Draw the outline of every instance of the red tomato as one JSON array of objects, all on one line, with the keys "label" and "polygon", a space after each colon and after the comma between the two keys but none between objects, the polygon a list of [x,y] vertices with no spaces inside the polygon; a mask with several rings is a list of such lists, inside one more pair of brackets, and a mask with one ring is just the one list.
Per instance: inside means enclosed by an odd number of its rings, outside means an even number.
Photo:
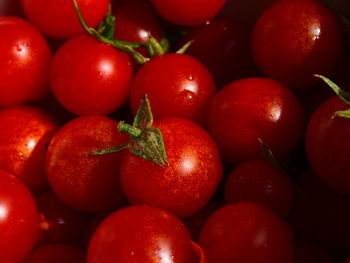
[{"label": "red tomato", "polygon": [[146,93],[152,104],[152,111],[156,119],[164,117],[179,117],[186,118],[201,123],[205,122],[207,115],[207,109],[211,102],[215,94],[215,85],[211,75],[205,67],[197,60],[187,55],[170,53],[152,59],[141,68],[136,75],[131,87],[130,100],[132,110],[135,115],[139,107],[141,97]]},{"label": "red tomato", "polygon": [[45,112],[37,108],[29,106],[17,106],[0,110],[0,168],[13,174],[22,181],[33,191],[41,190],[47,186],[47,181],[45,173],[44,164],[48,144],[54,135],[58,127],[53,119]]},{"label": "red tomato", "polygon": [[216,96],[211,106],[208,118],[208,128],[218,145],[224,158],[231,163],[237,163],[251,159],[262,159],[261,148],[258,138],[262,139],[271,149],[277,158],[281,158],[296,147],[303,132],[303,121],[304,115],[300,103],[290,90],[278,82],[271,79],[261,78],[248,78],[235,81],[223,88]]},{"label": "red tomato", "polygon": [[293,263],[293,237],[291,229],[288,224],[279,219],[274,213],[262,206],[253,203],[243,202],[239,202],[234,204],[224,206],[215,212],[207,221],[202,231],[199,242],[203,249],[208,259],[208,263],[283,263]]},{"label": "red tomato", "polygon": [[68,41],[58,50],[53,59],[50,78],[51,88],[58,101],[68,110],[79,115],[85,115],[98,114],[103,115],[111,113],[120,108],[127,98],[129,91],[129,87],[132,77],[133,72],[130,60],[127,54],[118,50],[110,45],[101,42],[88,35],[81,35]]},{"label": "red tomato", "polygon": [[22,263],[86,263],[84,251],[79,248],[63,244],[49,244],[51,245],[46,245],[38,248],[33,251]]},{"label": "red tomato", "polygon": [[264,74],[281,82],[293,88],[300,88],[307,87],[315,83],[317,79],[313,77],[313,74],[327,74],[331,72],[340,58],[343,42],[341,29],[336,17],[329,9],[313,0],[285,0],[278,1],[266,10],[260,17],[255,25],[252,37],[252,47],[255,60],[258,66]]},{"label": "red tomato", "polygon": [[162,132],[168,160],[168,165],[164,168],[142,158],[132,155],[128,153],[123,157],[121,169],[121,177],[123,188],[127,197],[132,204],[146,204],[158,207],[166,210],[181,218],[189,216],[201,209],[210,199],[214,193],[222,175],[222,167],[219,153],[215,144],[209,135],[199,126],[192,122],[185,119],[177,118],[164,118],[154,122],[154,127],[158,127]]},{"label": "red tomato", "polygon": [[185,226],[175,217],[166,211],[156,208],[148,206],[130,206],[113,213],[102,222],[94,234],[90,243],[88,251],[88,263],[98,263],[102,262],[107,263],[117,262],[130,263],[135,263],[140,262],[144,263],[165,262],[188,263],[195,263],[199,262],[191,245],[191,238]]},{"label": "red tomato", "polygon": [[31,194],[24,184],[12,175],[6,172],[0,170],[0,247],[1,263],[14,263],[21,262],[27,255],[35,244],[37,240],[39,232],[39,226],[38,215],[34,200]]},{"label": "red tomato", "polygon": [[151,2],[159,13],[167,20],[175,24],[190,26],[198,25],[203,23],[213,18],[221,9],[225,5],[226,0],[179,0],[175,1],[171,0],[151,0]]},{"label": "red tomato", "polygon": [[7,107],[25,103],[40,99],[48,93],[48,70],[51,57],[51,52],[46,41],[38,31],[29,23],[19,18],[2,16],[0,19],[0,34],[1,38],[0,45],[0,107]]},{"label": "red tomato", "polygon": [[[52,37],[59,38],[68,38],[84,32],[84,31],[78,19],[77,13],[74,7],[72,0],[21,0],[24,13],[31,22],[44,33]],[[76,0],[76,1],[80,8],[84,19],[88,26],[95,27],[101,22],[107,13],[110,0]]]}]

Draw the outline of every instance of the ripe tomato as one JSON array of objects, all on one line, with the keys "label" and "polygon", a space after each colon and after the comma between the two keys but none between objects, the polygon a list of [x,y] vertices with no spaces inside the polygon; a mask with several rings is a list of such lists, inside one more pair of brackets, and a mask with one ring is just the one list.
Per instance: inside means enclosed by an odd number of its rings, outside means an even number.
[{"label": "ripe tomato", "polygon": [[[72,0],[21,0],[24,13],[31,22],[44,33],[52,37],[59,38],[68,38],[84,32],[84,30],[81,26]],[[103,19],[107,13],[110,0],[76,0],[81,10],[81,12],[87,25],[91,27],[96,27]]]},{"label": "ripe tomato", "polygon": [[0,247],[1,263],[14,263],[21,262],[27,255],[35,244],[37,240],[39,232],[39,224],[38,215],[34,199],[29,191],[24,184],[12,175],[6,172],[0,170]]},{"label": "ripe tomato", "polygon": [[207,116],[207,109],[211,102],[215,94],[215,85],[211,75],[207,69],[197,60],[187,55],[181,54],[168,53],[154,58],[147,63],[139,70],[134,79],[132,84],[130,96],[130,102],[134,115],[139,107],[141,97],[146,93],[152,104],[152,111],[156,119],[164,117],[180,117],[189,119],[203,124]]},{"label": "ripe tomato", "polygon": [[68,110],[79,115],[85,115],[98,114],[103,115],[111,113],[120,108],[127,98],[129,91],[129,87],[132,77],[133,72],[130,59],[126,53],[118,50],[110,45],[101,42],[88,35],[81,35],[67,41],[56,53],[52,61],[50,78],[51,88],[58,101]]},{"label": "ripe tomato", "polygon": [[329,74],[333,69],[341,56],[343,41],[341,28],[335,15],[327,8],[323,5],[313,0],[285,0],[278,1],[266,10],[260,17],[255,25],[252,40],[253,55],[258,66],[264,74],[281,82],[293,88],[302,88],[307,87],[315,83],[317,79],[313,77],[313,74]]},{"label": "ripe tomato", "polygon": [[37,100],[45,96],[48,92],[48,71],[51,58],[51,52],[46,41],[38,31],[29,23],[19,18],[2,16],[0,19],[0,34],[1,38],[0,45],[0,107],[7,107],[25,103]]},{"label": "ripe tomato", "polygon": [[144,263],[163,262],[190,263],[195,263],[199,262],[191,245],[191,238],[185,226],[175,217],[166,211],[156,208],[148,206],[129,206],[129,207],[116,211],[106,218],[98,227],[91,240],[88,250],[88,263],[101,263],[123,262],[133,263],[140,262]]},{"label": "ripe tomato", "polygon": [[96,212],[109,210],[113,209],[125,200],[121,187],[119,175],[120,171],[121,153],[112,155],[94,156],[89,155],[91,152],[114,145],[118,145],[126,141],[127,137],[117,131],[117,122],[107,117],[101,116],[83,116],[75,119],[69,122],[58,131],[52,140],[49,147],[46,159],[46,169],[48,180],[54,192],[63,202],[72,207],[79,210]]},{"label": "ripe tomato", "polygon": [[177,118],[164,118],[154,122],[154,126],[161,130],[168,159],[168,163],[166,167],[162,167],[142,158],[126,153],[123,158],[121,168],[121,175],[122,185],[125,193],[130,202],[134,204],[146,204],[158,207],[166,210],[181,218],[189,216],[201,209],[210,199],[214,193],[219,182],[222,176],[222,169],[221,160],[216,145],[206,131],[194,123],[185,119]]},{"label": "ripe tomato", "polygon": [[58,127],[54,120],[45,112],[37,108],[30,106],[17,106],[0,110],[0,168],[13,174],[27,185],[33,191],[41,190],[47,186],[47,181],[45,173],[44,162],[47,150],[47,146],[54,135]]},{"label": "ripe tomato", "polygon": [[208,219],[201,233],[199,243],[202,247],[208,259],[208,263],[283,263],[293,263],[293,237],[291,229],[288,224],[284,222],[270,210],[257,204],[246,202],[238,202],[238,203],[227,205],[219,209]]},{"label": "ripe tomato", "polygon": [[209,131],[217,143],[224,159],[234,164],[243,161],[253,159],[262,159],[261,148],[258,138],[262,139],[271,149],[277,158],[281,158],[296,147],[303,132],[303,121],[304,115],[300,103],[290,90],[278,82],[271,79],[261,78],[248,78],[235,81],[229,84],[219,91],[214,99],[209,112],[208,121],[208,127]]}]

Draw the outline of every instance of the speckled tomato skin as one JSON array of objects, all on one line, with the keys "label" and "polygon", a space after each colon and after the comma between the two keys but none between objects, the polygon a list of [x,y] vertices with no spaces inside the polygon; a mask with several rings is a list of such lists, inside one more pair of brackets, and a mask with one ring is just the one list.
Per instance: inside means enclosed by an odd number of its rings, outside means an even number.
[{"label": "speckled tomato skin", "polygon": [[137,113],[142,95],[147,94],[152,104],[152,111],[155,118],[172,117],[177,117],[186,118],[199,123],[205,123],[207,115],[207,109],[211,102],[215,94],[216,88],[212,76],[205,66],[195,59],[187,55],[181,54],[169,53],[152,59],[139,70],[134,79],[131,87],[130,96],[130,102],[133,113]]},{"label": "speckled tomato skin", "polygon": [[45,173],[44,162],[48,146],[58,127],[55,121],[44,111],[38,108],[30,106],[16,106],[0,110],[0,168],[13,174],[27,185],[33,192],[47,187],[47,181]]},{"label": "speckled tomato skin", "polygon": [[146,204],[158,207],[169,211],[178,217],[183,218],[190,216],[202,208],[209,201],[222,177],[222,166],[220,157],[216,145],[206,131],[194,123],[185,119],[177,118],[163,118],[155,122],[154,126],[159,128],[162,132],[168,159],[168,165],[163,168],[151,162],[128,153],[123,157],[121,168],[121,177],[123,188],[127,197],[132,204]]},{"label": "speckled tomato skin", "polygon": [[7,263],[22,262],[22,261],[34,246],[37,240],[39,232],[39,225],[38,214],[34,199],[27,187],[19,180],[9,173],[0,170],[0,201],[1,199],[0,207],[1,211],[0,222],[0,230],[1,234],[0,241],[0,245],[1,263]]},{"label": "speckled tomato skin", "polygon": [[349,165],[350,161],[350,143],[348,139],[350,134],[350,121],[349,119],[336,116],[332,117],[336,111],[348,109],[350,107],[338,97],[334,96],[322,104],[313,114],[307,128],[306,137],[306,146],[307,154],[311,167],[322,180],[331,187],[341,193],[349,195],[350,191]]},{"label": "speckled tomato skin", "polygon": [[75,209],[94,212],[109,210],[114,208],[124,201],[124,197],[120,183],[119,172],[121,157],[121,153],[107,155],[93,156],[89,155],[91,152],[103,149],[126,142],[127,137],[117,131],[117,122],[107,117],[101,116],[85,116],[74,119],[62,127],[56,134],[52,140],[49,147],[46,160],[46,170],[49,183],[52,188],[54,193],[64,202]]},{"label": "speckled tomato skin", "polygon": [[296,147],[302,135],[304,123],[304,114],[301,105],[297,99],[289,89],[280,83],[271,79],[261,78],[248,78],[235,81],[230,83],[217,93],[210,108],[208,118],[208,130],[215,140],[222,154],[224,159],[233,164],[252,159],[262,159],[261,148],[258,138],[262,139],[270,148],[277,158],[281,158]]},{"label": "speckled tomato skin", "polygon": [[260,17],[255,25],[252,37],[252,48],[255,60],[261,71],[266,75],[282,82],[292,88],[304,88],[310,86],[318,80],[312,74],[322,74],[326,75],[331,72],[339,59],[342,51],[342,31],[336,17],[329,9],[313,0],[285,0],[278,1],[266,10]]},{"label": "speckled tomato skin", "polygon": [[207,221],[202,230],[199,242],[205,252],[209,263],[284,263],[293,263],[293,236],[291,228],[270,210],[257,204],[246,202],[237,202],[237,203],[224,206],[215,212]]},{"label": "speckled tomato skin", "polygon": [[184,225],[174,216],[163,210],[149,206],[132,206],[116,211],[104,220],[98,227],[91,240],[88,250],[88,263],[97,263],[101,262],[108,263],[116,262],[131,263],[136,263],[140,262],[145,263],[175,262],[178,263],[194,263],[199,262],[196,258],[194,249],[192,248],[190,235]]}]

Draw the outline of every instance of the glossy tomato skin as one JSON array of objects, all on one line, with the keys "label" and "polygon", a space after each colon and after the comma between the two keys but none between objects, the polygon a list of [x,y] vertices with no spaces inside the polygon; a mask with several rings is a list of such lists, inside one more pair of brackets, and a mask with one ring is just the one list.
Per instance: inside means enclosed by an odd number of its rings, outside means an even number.
[{"label": "glossy tomato skin", "polygon": [[199,243],[205,251],[208,259],[208,263],[229,263],[233,262],[238,263],[293,263],[293,235],[291,229],[288,224],[284,222],[270,210],[257,204],[246,202],[238,202],[238,203],[227,205],[216,211],[207,221],[201,233]]},{"label": "glossy tomato skin", "polygon": [[294,187],[287,175],[282,169],[274,166],[266,160],[250,160],[242,163],[235,167],[235,168],[228,176],[225,186],[225,198],[228,203],[233,203],[239,201],[244,201],[255,202],[268,207],[283,218],[287,217],[290,213],[293,207],[294,199]]},{"label": "glossy tomato skin", "polygon": [[158,207],[169,211],[178,217],[183,218],[190,216],[202,208],[209,201],[222,177],[222,169],[221,160],[216,145],[206,131],[194,123],[185,119],[177,118],[163,118],[155,122],[154,126],[159,128],[162,132],[168,160],[168,165],[164,168],[144,159],[127,153],[123,158],[121,168],[121,177],[123,188],[127,197],[132,204],[146,204]]},{"label": "glossy tomato skin", "polygon": [[197,263],[195,252],[191,245],[191,238],[185,226],[175,217],[171,214],[163,210],[149,206],[131,206],[114,212],[101,223],[94,234],[91,240],[88,251],[88,263],[94,263],[101,262],[110,263],[114,262],[133,263],[158,263],[165,262],[188,263]]},{"label": "glossy tomato skin", "polygon": [[57,52],[54,57],[51,67],[50,82],[52,91],[60,103],[68,110],[78,115],[87,115],[96,114],[105,115],[111,113],[121,107],[126,100],[129,92],[129,86],[132,78],[133,72],[130,60],[126,53],[118,50],[110,45],[100,42],[88,35],[81,35],[67,41]]},{"label": "glossy tomato skin", "polygon": [[91,152],[100,150],[126,142],[127,137],[117,131],[117,122],[107,117],[101,116],[84,116],[75,119],[63,126],[55,135],[50,144],[46,158],[46,170],[49,183],[52,188],[54,193],[65,203],[75,209],[92,212],[107,211],[113,209],[125,200],[120,184],[119,171],[121,159],[121,153],[96,156],[89,155]]},{"label": "glossy tomato skin", "polygon": [[11,174],[0,170],[0,221],[0,233],[1,231],[0,245],[1,263],[19,263],[25,258],[35,244],[37,240],[39,232],[39,225],[38,214],[33,196],[31,194],[25,185]]},{"label": "glossy tomato skin", "polygon": [[13,174],[27,185],[31,191],[36,191],[44,189],[47,185],[47,181],[45,173],[44,162],[48,146],[58,127],[55,121],[44,111],[38,108],[30,106],[16,106],[0,110],[0,168]]},{"label": "glossy tomato skin", "polygon": [[34,101],[40,99],[46,95],[49,91],[48,84],[48,70],[51,59],[51,52],[46,41],[36,28],[24,20],[16,17],[1,16],[0,19],[0,34],[1,38],[0,45],[0,91],[1,95],[0,100],[0,107],[8,107]]},{"label": "glossy tomato skin", "polygon": [[256,62],[261,71],[267,76],[280,81],[292,88],[304,88],[310,86],[317,81],[312,74],[329,74],[335,66],[341,55],[343,42],[341,29],[336,17],[328,8],[313,0],[285,0],[278,1],[266,10],[260,17],[255,25],[252,37],[252,44],[253,54]]},{"label": "glossy tomato skin", "polygon": [[350,119],[334,116],[336,111],[348,109],[348,105],[339,98],[334,96],[322,104],[313,114],[307,128],[306,139],[306,145],[307,155],[311,166],[318,176],[331,187],[341,193],[349,195],[350,193],[350,182],[348,169],[348,165],[350,161],[349,155],[350,151],[350,144],[347,138],[350,133]]},{"label": "glossy tomato skin", "polygon": [[[21,0],[23,10],[27,18],[38,28],[44,33],[55,38],[68,38],[84,32],[84,30],[80,23],[72,1],[68,0]],[[110,0],[78,0],[76,1],[80,8],[84,19],[88,26],[95,27],[101,22],[107,13]]]},{"label": "glossy tomato skin", "polygon": [[296,147],[303,132],[304,118],[304,113],[298,100],[288,88],[278,82],[271,79],[261,78],[247,78],[232,82],[217,93],[210,108],[208,118],[208,128],[210,133],[214,138],[224,158],[229,162],[235,164],[246,160],[262,158],[259,138],[269,146],[277,158],[282,158],[286,153],[291,151]]},{"label": "glossy tomato skin", "polygon": [[221,9],[225,5],[226,0],[190,0],[192,1],[184,0],[179,0],[175,1],[169,0],[151,0],[151,2],[160,15],[167,20],[175,24],[188,26],[192,26],[201,24],[213,18]]},{"label": "glossy tomato skin", "polygon": [[84,251],[82,249],[72,246],[64,244],[51,244],[49,245],[45,245],[38,248],[31,252],[31,254],[21,263],[64,263],[82,263],[86,262],[85,258],[86,258]]},{"label": "glossy tomato skin", "polygon": [[135,114],[140,104],[141,96],[147,94],[151,102],[153,115],[154,113],[155,118],[170,117],[178,117],[185,118],[204,124],[207,114],[207,109],[211,102],[215,94],[216,88],[210,72],[197,60],[187,55],[181,54],[168,53],[164,55],[154,58],[146,64],[139,70],[134,79],[131,87],[130,100],[132,110]]}]

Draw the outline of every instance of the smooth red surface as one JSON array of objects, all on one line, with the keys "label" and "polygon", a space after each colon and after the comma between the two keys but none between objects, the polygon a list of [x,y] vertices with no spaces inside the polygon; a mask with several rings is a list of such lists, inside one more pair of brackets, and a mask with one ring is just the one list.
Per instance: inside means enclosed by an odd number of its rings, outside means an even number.
[{"label": "smooth red surface", "polygon": [[340,117],[338,116],[333,116],[336,111],[348,109],[350,107],[335,95],[333,98],[329,99],[325,102],[314,112],[308,125],[306,136],[306,145],[307,155],[311,166],[318,176],[331,187],[343,194],[350,194],[349,161],[350,163],[350,143],[348,139],[350,132],[350,119]]},{"label": "smooth red surface", "polygon": [[0,234],[0,247],[1,263],[14,263],[21,262],[27,255],[35,244],[37,240],[39,232],[39,224],[37,211],[34,199],[25,185],[12,175],[4,171],[0,170]]},{"label": "smooth red surface", "polygon": [[64,244],[51,244],[49,245],[42,246],[31,252],[31,254],[21,263],[85,263],[85,255],[84,251],[79,248],[71,246]]},{"label": "smooth red surface", "polygon": [[339,22],[334,14],[326,7],[313,0],[284,0],[278,1],[266,10],[260,17],[255,25],[252,40],[253,55],[258,66],[265,75],[280,81],[292,88],[305,88],[315,83],[317,79],[313,77],[313,74],[328,74],[332,71],[340,57],[343,43],[342,34]]},{"label": "smooth red surface", "polygon": [[235,164],[246,160],[262,158],[259,138],[268,145],[277,158],[281,158],[296,147],[302,135],[303,129],[303,121],[304,115],[300,103],[290,90],[278,82],[271,79],[261,78],[247,78],[230,83],[218,92],[210,108],[208,119],[208,128],[210,133],[214,138],[224,158],[231,163]]},{"label": "smooth red surface", "polygon": [[51,58],[51,52],[46,41],[36,28],[21,18],[1,16],[0,19],[0,34],[1,38],[0,45],[0,99],[0,107],[7,107],[34,101],[44,97],[48,92],[48,71]]},{"label": "smooth red surface", "polygon": [[213,18],[221,9],[225,5],[226,0],[179,0],[175,1],[171,0],[151,0],[151,2],[155,8],[159,13],[162,16],[167,20],[175,24],[190,26],[198,25],[203,23]]},{"label": "smooth red surface", "polygon": [[130,202],[134,204],[146,204],[158,207],[169,211],[178,217],[183,218],[192,215],[206,205],[214,193],[222,175],[222,169],[221,160],[216,145],[206,131],[199,126],[187,120],[179,118],[164,118],[155,122],[154,126],[159,128],[162,132],[168,159],[168,165],[164,168],[144,159],[127,153],[122,160],[121,173],[121,178],[124,191]]},{"label": "smooth red surface", "polygon": [[[59,38],[68,38],[84,32],[84,30],[80,23],[72,0],[21,0],[23,10],[27,18],[38,28],[44,33],[52,37]],[[76,0],[76,1],[80,8],[84,19],[88,26],[95,28],[103,19],[107,13],[108,7],[111,2],[110,0]]]},{"label": "smooth red surface", "polygon": [[259,204],[264,205],[274,211],[283,218],[287,217],[290,213],[293,207],[294,201],[294,186],[288,177],[288,175],[282,169],[275,167],[267,161],[263,160],[253,160],[244,162],[235,167],[228,177],[225,186],[225,198],[228,203],[231,203],[239,201],[244,201],[255,202]]},{"label": "smooth red surface", "polygon": [[51,88],[58,101],[68,110],[79,115],[85,115],[98,114],[103,115],[111,113],[121,107],[126,100],[129,92],[129,87],[132,77],[133,72],[130,59],[126,53],[118,50],[110,45],[100,42],[88,35],[82,35],[71,39],[64,44],[57,52],[52,60],[50,79]]},{"label": "smooth red surface", "polygon": [[117,262],[130,263],[136,263],[140,262],[144,263],[165,262],[188,263],[200,263],[192,246],[190,236],[187,230],[181,222],[175,217],[166,211],[156,208],[148,206],[131,206],[115,212],[105,219],[100,225],[94,234],[90,243],[88,251],[88,263],[98,263],[102,262],[107,263]]},{"label": "smooth red surface", "polygon": [[58,128],[51,116],[44,111],[38,108],[30,106],[16,106],[0,110],[0,168],[13,174],[27,185],[33,192],[47,187],[47,181],[44,169],[44,162],[47,150],[47,146]]},{"label": "smooth red surface", "polygon": [[157,57],[153,58],[139,70],[134,79],[131,87],[130,100],[132,110],[135,114],[138,110],[142,94],[147,94],[151,104],[153,114],[155,118],[170,117],[180,117],[189,119],[202,124],[206,121],[207,110],[215,94],[216,89],[210,72],[198,61],[190,56],[181,54],[170,53]]},{"label": "smooth red surface", "polygon": [[288,224],[284,222],[276,215],[268,209],[262,206],[253,203],[243,202],[227,205],[216,211],[207,221],[202,231],[199,242],[206,254],[208,263],[282,263],[289,263],[293,262],[293,235],[291,229]]},{"label": "smooth red surface", "polygon": [[56,134],[52,140],[49,147],[46,160],[46,170],[49,182],[54,192],[60,199],[73,208],[80,210],[96,212],[114,209],[125,200],[120,183],[119,173],[121,158],[121,153],[97,156],[88,155],[92,152],[103,149],[126,142],[127,137],[117,131],[117,122],[107,117],[101,116],[85,116],[74,119],[62,127]]}]

